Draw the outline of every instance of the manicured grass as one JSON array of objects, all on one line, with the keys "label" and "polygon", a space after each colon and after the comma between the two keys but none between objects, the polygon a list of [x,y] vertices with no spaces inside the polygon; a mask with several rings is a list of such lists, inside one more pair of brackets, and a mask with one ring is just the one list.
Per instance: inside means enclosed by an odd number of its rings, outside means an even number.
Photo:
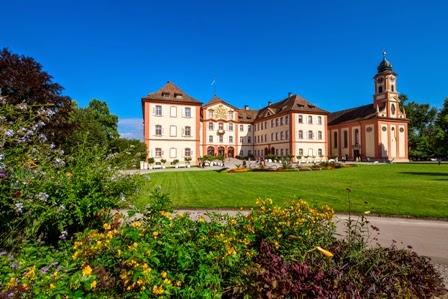
[{"label": "manicured grass", "polygon": [[304,172],[265,172],[231,173],[210,171],[163,172],[150,174],[150,179],[146,184],[145,189],[136,200],[136,205],[143,205],[147,200],[149,193],[154,186],[161,186],[163,192],[169,193],[175,208],[227,208],[254,207],[256,198],[272,198],[274,202],[281,205],[286,204],[289,200],[301,198],[318,205],[327,204],[331,206],[338,212],[348,212],[347,188],[351,189],[352,210],[359,213],[370,209],[371,213],[394,215],[404,215],[421,217],[448,218],[448,165],[432,165],[394,164],[392,165],[375,165],[341,169]]}]

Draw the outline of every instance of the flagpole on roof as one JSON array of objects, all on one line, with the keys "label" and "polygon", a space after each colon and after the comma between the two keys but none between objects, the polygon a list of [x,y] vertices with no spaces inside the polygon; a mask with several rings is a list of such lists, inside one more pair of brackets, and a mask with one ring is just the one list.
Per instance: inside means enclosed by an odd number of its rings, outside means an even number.
[{"label": "flagpole on roof", "polygon": [[213,96],[216,96],[216,81],[214,78],[211,82],[211,84],[210,84],[213,88]]}]

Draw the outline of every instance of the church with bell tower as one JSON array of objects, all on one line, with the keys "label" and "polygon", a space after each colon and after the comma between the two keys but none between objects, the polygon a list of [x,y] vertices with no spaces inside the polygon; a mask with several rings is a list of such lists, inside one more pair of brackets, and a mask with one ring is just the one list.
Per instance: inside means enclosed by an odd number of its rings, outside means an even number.
[{"label": "church with bell tower", "polygon": [[383,53],[383,58],[377,68],[377,72],[373,78],[374,88],[373,103],[362,106],[335,112],[329,114],[328,121],[328,133],[329,131],[328,149],[330,156],[337,157],[342,160],[383,161],[404,162],[408,161],[408,122],[404,109],[400,100],[397,85],[397,75],[393,69],[392,65],[386,57],[386,53]]}]

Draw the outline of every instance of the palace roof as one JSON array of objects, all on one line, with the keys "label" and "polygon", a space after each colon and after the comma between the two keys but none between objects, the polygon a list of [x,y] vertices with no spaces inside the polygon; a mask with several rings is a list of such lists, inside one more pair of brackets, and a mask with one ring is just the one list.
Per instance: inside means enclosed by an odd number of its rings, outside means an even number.
[{"label": "palace roof", "polygon": [[149,94],[141,100],[151,100],[173,102],[173,101],[181,103],[196,104],[200,105],[201,102],[190,96],[172,82],[168,81],[164,86],[157,91]]},{"label": "palace roof", "polygon": [[302,97],[294,94],[289,96],[283,100],[279,101],[280,102],[273,103],[259,110],[257,118],[262,118],[267,117],[271,115],[278,114],[284,112],[297,112],[319,114],[328,114],[328,112],[314,105]]}]

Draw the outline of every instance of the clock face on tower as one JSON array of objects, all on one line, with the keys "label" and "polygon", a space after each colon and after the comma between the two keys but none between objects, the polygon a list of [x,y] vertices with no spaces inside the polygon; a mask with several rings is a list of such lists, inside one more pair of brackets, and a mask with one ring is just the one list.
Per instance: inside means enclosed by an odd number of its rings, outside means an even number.
[{"label": "clock face on tower", "polygon": [[216,118],[221,119],[225,119],[227,115],[227,110],[223,105],[219,105],[217,109],[215,111]]}]

